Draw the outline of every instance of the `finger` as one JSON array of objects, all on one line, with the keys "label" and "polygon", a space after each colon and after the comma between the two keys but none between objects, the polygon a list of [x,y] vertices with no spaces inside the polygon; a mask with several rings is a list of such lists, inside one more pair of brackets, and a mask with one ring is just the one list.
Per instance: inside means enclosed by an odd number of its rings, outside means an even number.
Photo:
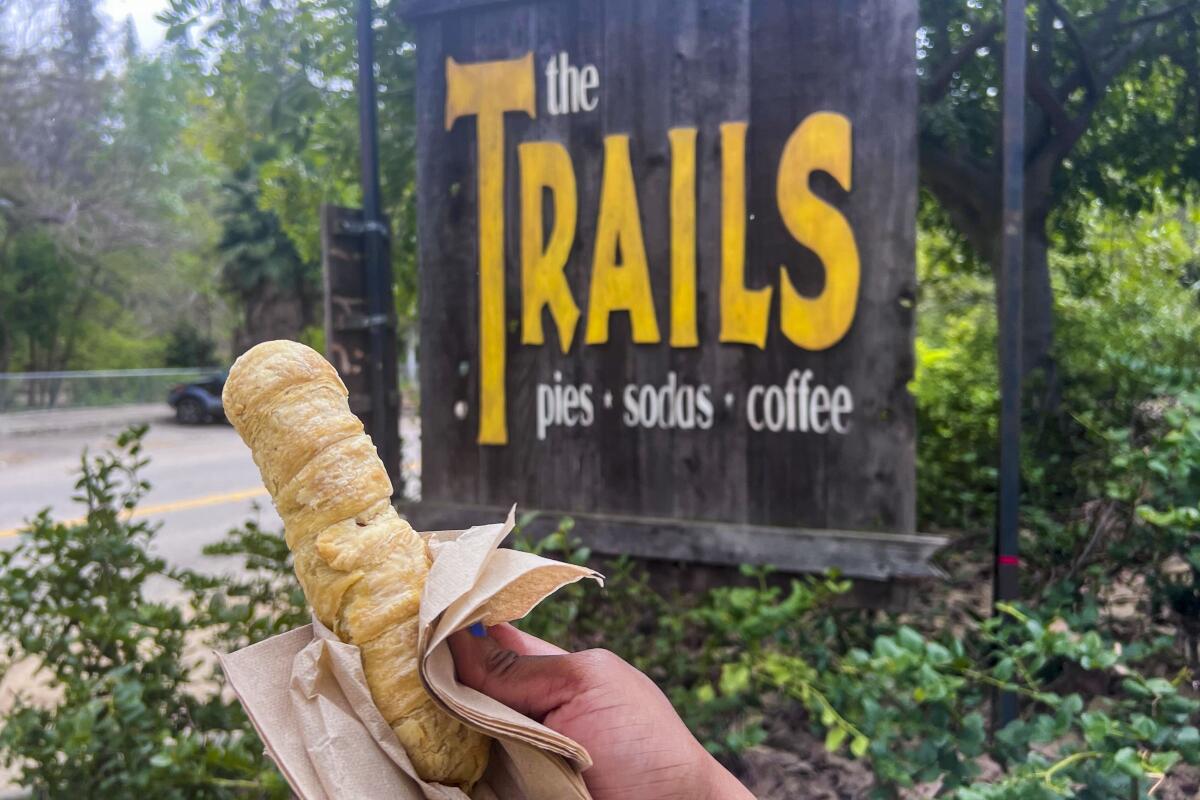
[{"label": "finger", "polygon": [[565,655],[567,651],[541,639],[518,629],[510,624],[504,623],[487,629],[488,635],[493,637],[502,647],[512,650],[520,655]]},{"label": "finger", "polygon": [[493,637],[478,638],[460,631],[449,639],[459,679],[465,684],[528,716],[539,720],[583,691],[589,682],[588,660],[580,658],[578,654],[551,655],[523,655],[503,646]]}]

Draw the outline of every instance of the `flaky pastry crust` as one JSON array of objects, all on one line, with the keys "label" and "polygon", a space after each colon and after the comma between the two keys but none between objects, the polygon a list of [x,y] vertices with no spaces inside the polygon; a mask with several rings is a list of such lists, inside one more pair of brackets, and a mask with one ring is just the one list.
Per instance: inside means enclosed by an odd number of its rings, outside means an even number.
[{"label": "flaky pastry crust", "polygon": [[347,390],[332,366],[311,348],[288,340],[259,344],[240,357],[231,369],[222,395],[226,416],[248,446],[283,522],[297,577],[317,618],[341,639],[360,648],[365,676],[375,703],[403,745],[419,775],[426,781],[470,789],[485,769],[491,739],[444,713],[425,692],[417,672],[418,608],[430,563],[424,542],[390,505],[392,487],[384,466],[358,418],[349,410]]}]

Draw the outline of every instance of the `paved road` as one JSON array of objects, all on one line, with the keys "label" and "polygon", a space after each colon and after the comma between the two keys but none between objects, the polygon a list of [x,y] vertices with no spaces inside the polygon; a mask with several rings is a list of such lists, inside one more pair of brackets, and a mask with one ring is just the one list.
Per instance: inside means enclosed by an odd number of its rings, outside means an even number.
[{"label": "paved road", "polygon": [[[227,531],[253,517],[272,529],[281,528],[247,448],[228,424],[185,427],[166,420],[153,422],[145,440],[145,454],[151,459],[143,474],[152,486],[138,513],[163,524],[154,545],[165,558],[179,565],[201,566],[203,545],[219,540]],[[57,519],[80,517],[84,510],[70,499],[82,449],[101,450],[111,445],[115,430],[53,431],[7,437],[0,444],[0,548],[15,540],[25,520],[49,506]],[[204,566],[220,566],[212,561]]]},{"label": "paved road", "polygon": [[[269,530],[282,530],[282,525],[271,504],[250,454],[233,429],[229,425],[180,426],[159,411],[151,418],[144,451],[151,461],[144,473],[152,488],[140,506],[138,514],[163,523],[154,543],[157,551],[174,564],[225,572],[234,565],[202,556],[203,545],[219,540],[227,531],[253,518]],[[42,431],[0,435],[0,547],[11,546],[25,521],[48,506],[58,519],[72,519],[84,513],[71,499],[80,454],[85,447],[95,451],[111,445],[113,437],[129,420],[97,415],[98,421],[88,429],[56,430],[53,424],[42,425]],[[403,426],[408,453],[416,450],[416,428],[406,420]],[[411,476],[416,460],[410,457],[405,469]]]}]

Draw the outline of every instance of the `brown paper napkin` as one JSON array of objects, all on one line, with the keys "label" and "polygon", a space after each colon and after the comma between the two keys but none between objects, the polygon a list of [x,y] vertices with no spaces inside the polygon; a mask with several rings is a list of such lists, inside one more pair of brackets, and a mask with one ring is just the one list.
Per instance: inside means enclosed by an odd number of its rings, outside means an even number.
[{"label": "brown paper napkin", "polygon": [[[584,578],[603,580],[595,571],[529,554],[498,548],[515,523],[513,510],[505,523],[427,535],[433,563],[420,604],[419,673],[427,690],[449,713],[495,738],[488,770],[468,798],[474,800],[591,800],[579,772],[592,764],[582,746],[457,681],[447,639],[454,632],[476,622],[492,625],[521,618],[556,589]],[[403,748],[371,700],[357,647],[343,643],[314,618],[314,623],[229,654],[217,654],[229,681],[271,756],[301,800],[394,800],[468,800],[460,789],[421,782]]]}]

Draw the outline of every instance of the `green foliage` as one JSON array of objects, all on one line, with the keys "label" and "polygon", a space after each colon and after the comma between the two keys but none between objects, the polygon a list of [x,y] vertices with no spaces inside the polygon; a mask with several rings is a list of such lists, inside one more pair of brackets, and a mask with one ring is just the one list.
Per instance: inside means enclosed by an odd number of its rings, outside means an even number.
[{"label": "green foliage", "polygon": [[967,529],[984,526],[990,518],[995,488],[999,398],[996,359],[996,325],[991,281],[958,271],[960,255],[945,235],[932,231],[919,238],[918,261],[920,291],[915,376],[910,388],[916,400],[918,433],[917,442],[918,513],[924,527],[949,527]]},{"label": "green foliage", "polygon": [[[578,584],[566,587],[518,623],[523,630],[571,649],[601,647],[614,651],[656,681],[691,728],[711,752],[729,755],[762,741],[765,735],[761,725],[761,698],[749,689],[748,674],[738,663],[740,652],[761,653],[771,642],[782,646],[791,625],[803,626],[824,610],[828,599],[846,590],[848,584],[832,579],[809,579],[784,585],[767,585],[767,572],[746,568],[742,576],[754,586],[731,586],[714,590],[702,603],[676,592],[667,597],[654,590],[646,567],[623,556],[603,563],[600,568],[606,576],[605,599],[597,601],[594,588]],[[533,543],[519,533],[531,519],[526,517],[519,528],[516,547],[577,564],[587,563],[591,553],[572,539],[573,520],[562,519],[556,531]]]},{"label": "green foliage", "polygon": [[[1079,567],[1080,580],[1097,592],[1118,570],[1142,575],[1149,592],[1150,605],[1141,609],[1149,620],[1154,612],[1165,613],[1169,622],[1190,626],[1200,615],[1200,394],[1193,390],[1178,390],[1143,405],[1134,427],[1105,430],[1103,452],[1112,468],[1098,492],[1106,499],[1111,516],[1117,520],[1108,531],[1092,526],[1091,537],[1104,537],[1104,552],[1071,553]],[[1173,558],[1180,567],[1172,573],[1163,571]]]},{"label": "green foliage", "polygon": [[[198,643],[195,632],[214,627],[217,641],[241,641],[260,632],[241,617],[202,614],[189,619],[177,603],[154,599],[165,586],[194,584],[200,578],[177,573],[149,551],[156,528],[147,522],[130,520],[128,516],[149,487],[141,477],[143,426],[119,437],[116,452],[82,459],[75,497],[87,510],[81,523],[56,523],[45,511],[32,520],[15,548],[0,554],[0,626],[4,630],[1,670],[30,658],[47,684],[49,697],[19,697],[0,727],[0,758],[36,796],[195,798],[287,797],[286,785],[266,759],[239,706],[213,693],[198,697],[193,684],[198,676],[187,651]],[[277,609],[282,602],[276,594],[270,608]],[[282,625],[293,619],[280,614]]]},{"label": "green foliage", "polygon": [[[945,796],[1102,798],[1126,795],[1133,779],[1145,786],[1182,757],[1195,764],[1200,757],[1190,722],[1200,704],[1181,695],[1176,684],[1136,674],[1114,645],[1104,642],[1096,632],[1076,633],[1060,620],[1048,625],[1016,609],[1007,608],[1008,616],[983,620],[966,636],[930,639],[905,626],[875,638],[870,648],[851,648],[828,673],[811,677],[843,719],[837,723],[791,688],[829,731],[848,725],[870,742],[861,749],[872,765],[883,795],[888,788],[937,783]],[[988,741],[984,732],[989,700],[996,689],[1019,695],[1026,713]],[[1088,698],[1074,689],[1056,690],[1054,681],[1071,669],[1125,676],[1111,692]],[[765,667],[771,684],[785,686],[811,672],[802,656],[781,653]],[[1004,765],[1004,776],[981,785],[975,782],[984,754]]]},{"label": "green foliage", "polygon": [[212,366],[216,364],[215,343],[189,323],[181,322],[174,327],[168,336],[165,348],[164,365],[170,367]]},{"label": "green foliage", "polygon": [[[1086,209],[1086,234],[1079,253],[1052,258],[1057,301],[1060,410],[1051,421],[1042,418],[1043,388],[1032,382],[1025,387],[1025,502],[1034,517],[1048,516],[1061,527],[1070,511],[1103,494],[1103,487],[1123,469],[1110,461],[1104,431],[1130,428],[1141,404],[1190,384],[1200,372],[1200,353],[1193,344],[1200,338],[1200,294],[1194,273],[1196,245],[1200,242],[1200,216],[1192,206],[1174,207],[1164,202],[1155,210],[1131,219],[1096,206]],[[912,387],[918,411],[919,514],[922,526],[986,529],[993,517],[998,400],[995,349],[994,288],[990,278],[963,271],[962,258],[948,237],[934,230],[922,234],[917,255],[920,286],[916,375]]]},{"label": "green foliage", "polygon": [[[1075,625],[1006,605],[1000,618],[970,621],[959,630],[924,633],[901,621],[838,606],[850,584],[834,575],[784,581],[767,570],[743,568],[737,580],[702,593],[660,592],[647,565],[621,558],[600,565],[609,577],[604,597],[584,585],[572,584],[520,622],[524,629],[570,648],[604,646],[624,657],[659,683],[706,748],[734,764],[746,749],[764,743],[787,747],[800,726],[831,750],[870,765],[877,797],[897,797],[906,789],[958,800],[1141,797],[1178,763],[1200,764],[1199,702],[1187,692],[1188,671],[1165,677],[1155,667],[1156,647],[1143,642],[1118,643],[1081,616]],[[80,523],[55,523],[45,512],[32,521],[16,548],[0,556],[0,625],[6,633],[1,667],[34,658],[50,687],[50,698],[21,698],[0,727],[0,759],[41,797],[68,794],[207,798],[287,796],[285,784],[266,759],[239,706],[199,687],[221,679],[187,655],[199,643],[231,651],[305,623],[309,617],[284,540],[250,523],[204,552],[244,562],[236,578],[171,569],[149,551],[155,527],[129,517],[146,490],[140,441],[144,427],[119,438],[117,453],[83,459],[77,493],[88,514]],[[1194,547],[1195,493],[1200,435],[1200,397],[1186,394],[1162,413],[1156,435],[1170,447],[1135,448],[1113,437],[1130,481],[1110,486],[1111,497],[1137,503],[1137,518],[1165,539],[1164,549]],[[574,563],[589,562],[593,554],[573,539],[571,520],[562,520],[556,530],[536,543],[520,537],[517,546]],[[986,736],[992,693],[999,688],[1021,697],[1023,715],[993,737]],[[186,603],[162,601],[158,585]]]},{"label": "green foliage", "polygon": [[[1132,0],[1031,0],[1027,5],[1030,89],[1026,110],[1028,120],[1026,170],[1032,229],[1040,235],[1049,217],[1050,230],[1068,234],[1058,242],[1063,252],[1076,252],[1089,204],[1098,199],[1108,208],[1134,214],[1153,208],[1164,191],[1176,201],[1195,191],[1200,175],[1200,150],[1196,136],[1200,5],[1193,2],[1157,3]],[[954,228],[984,260],[994,257],[999,213],[981,219],[978,212],[998,210],[1000,177],[998,157],[1003,40],[1002,7],[998,3],[921,0],[917,46],[918,71],[922,83],[921,149],[935,157],[922,160],[922,183],[931,190],[925,204],[937,197],[942,213],[926,208],[927,221]],[[963,193],[963,179],[976,190]]]},{"label": "green foliage", "polygon": [[190,572],[181,577],[190,594],[189,601],[197,619],[206,627],[209,644],[224,652],[232,652],[310,622],[312,617],[293,571],[291,555],[283,535],[263,530],[255,521],[249,521],[241,528],[230,531],[224,540],[205,546],[202,551],[206,556],[236,558],[240,571],[237,578],[211,576]]},{"label": "green foliage", "polygon": [[54,341],[61,308],[69,302],[77,265],[69,260],[62,259],[49,235],[41,230],[17,231],[0,223],[0,339],[0,369],[7,371],[17,365],[10,363],[18,353],[33,355],[34,349]]},{"label": "green foliage", "polygon": [[[764,570],[742,569],[744,585],[716,587],[698,596],[655,592],[645,567],[620,559],[602,566],[609,574],[604,598],[586,597],[584,587],[568,588],[520,622],[522,629],[572,648],[604,645],[656,679],[701,741],[724,759],[735,761],[739,752],[769,739],[772,716],[794,721],[797,711],[828,749],[868,762],[876,779],[875,796],[890,797],[918,786],[936,796],[963,800],[1074,797],[1092,799],[1141,796],[1176,762],[1200,763],[1200,736],[1194,724],[1200,703],[1181,692],[1187,673],[1168,680],[1136,671],[1145,648],[1118,646],[1093,630],[1073,629],[1061,618],[1048,623],[1020,609],[1007,606],[1003,617],[974,621],[966,631],[929,636],[896,621],[865,624],[861,613],[833,605],[849,584],[832,576],[781,583]],[[564,519],[554,533],[536,543],[520,540],[518,546],[581,564],[591,555],[571,539],[572,521]],[[1020,696],[1024,714],[992,739],[987,732],[992,695],[999,688]],[[1000,774],[982,779],[981,770],[990,763]],[[1103,682],[1071,680],[1082,675],[1104,676]]]},{"label": "green foliage", "polygon": [[[207,193],[211,180],[196,152],[182,143],[190,112],[185,94],[195,71],[167,52],[149,59],[127,46],[122,60],[113,56],[94,0],[39,4],[16,0],[0,13],[0,370],[47,370],[157,366],[162,363],[164,334],[180,318],[204,325],[224,322],[212,285],[211,259],[197,256],[208,247],[211,230]],[[57,7],[57,13],[39,13],[39,6]]]},{"label": "green foliage", "polygon": [[[194,131],[209,158],[228,172],[251,174],[257,207],[274,218],[304,264],[318,264],[320,203],[360,204],[356,83],[357,79],[355,3],[344,0],[258,4],[204,0],[174,0],[163,16],[169,26],[168,39],[195,59],[213,65],[203,76],[203,93],[195,99],[206,112]],[[411,35],[402,15],[390,7],[376,10],[375,53],[379,65],[378,98],[381,198],[390,228],[395,297],[401,336],[416,319],[416,252],[414,95],[415,53]]]},{"label": "green foliage", "polygon": [[[241,312],[241,323],[247,331],[243,345],[274,337],[297,338],[310,323],[318,305],[320,274],[318,261],[302,259],[293,243],[285,234],[275,213],[261,208],[258,181],[254,165],[248,164],[237,168],[223,187],[223,199],[218,212],[223,230],[216,249],[221,261],[221,287]],[[273,328],[269,322],[281,318],[285,320],[282,328]]]},{"label": "green foliage", "polygon": [[[1063,372],[1061,414],[1049,424],[1037,424],[1032,414],[1025,470],[1031,504],[1045,510],[1075,507],[1104,494],[1103,486],[1124,468],[1110,461],[1104,431],[1130,428],[1141,415],[1143,405],[1193,384],[1200,373],[1200,354],[1194,345],[1200,335],[1200,290],[1191,274],[1200,237],[1200,209],[1162,204],[1132,220],[1094,206],[1080,217],[1086,228],[1079,255],[1054,258],[1054,276],[1058,286],[1059,360]],[[1042,388],[1035,383],[1025,387],[1032,405],[1043,403]]]}]

